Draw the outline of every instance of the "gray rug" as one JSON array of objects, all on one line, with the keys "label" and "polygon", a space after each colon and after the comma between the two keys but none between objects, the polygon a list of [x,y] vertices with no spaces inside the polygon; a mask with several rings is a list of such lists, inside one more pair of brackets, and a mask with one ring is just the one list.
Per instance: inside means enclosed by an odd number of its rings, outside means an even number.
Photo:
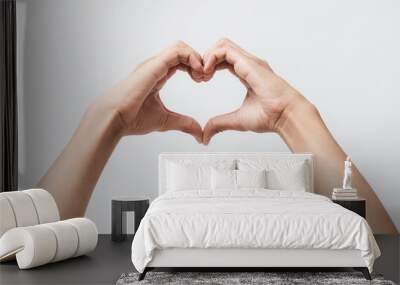
[{"label": "gray rug", "polygon": [[285,285],[298,284],[327,284],[331,285],[358,284],[364,284],[395,285],[392,281],[384,280],[382,276],[378,275],[372,275],[373,281],[366,280],[360,272],[320,272],[316,273],[308,272],[148,272],[144,280],[138,281],[138,273],[134,273],[122,274],[116,285],[131,285],[138,284],[142,285],[149,284],[155,284],[159,285],[170,284],[174,285],[193,284],[233,285],[236,284],[281,284]]}]

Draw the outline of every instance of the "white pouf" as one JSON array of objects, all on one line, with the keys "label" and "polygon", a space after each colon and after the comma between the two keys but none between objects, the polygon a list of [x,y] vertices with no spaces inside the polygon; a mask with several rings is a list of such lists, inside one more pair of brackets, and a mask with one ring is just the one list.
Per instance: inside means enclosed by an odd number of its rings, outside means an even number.
[{"label": "white pouf", "polygon": [[34,205],[32,200],[29,195],[21,191],[15,191],[11,192],[6,192],[0,193],[0,195],[4,197],[9,201],[14,214],[15,219],[17,227],[31,226],[39,223],[38,216]]},{"label": "white pouf", "polygon": [[98,239],[98,234],[97,229],[94,223],[88,219],[84,218],[75,218],[73,219],[47,224],[38,225],[26,227],[15,228],[8,231],[0,238],[0,261],[7,260],[11,258],[15,255],[20,269],[26,269],[39,266],[44,264],[82,255],[91,251],[96,247]]},{"label": "white pouf", "polygon": [[13,210],[8,199],[0,195],[0,237],[7,231],[17,226]]},{"label": "white pouf", "polygon": [[5,192],[0,193],[0,262],[10,260],[16,258],[20,269],[26,269],[83,255],[95,249],[98,239],[98,232],[96,226],[91,220],[84,218],[76,218],[63,221],[59,221],[60,218],[58,208],[54,199],[50,193],[42,189],[28,189],[30,190]]},{"label": "white pouf", "polygon": [[79,240],[78,233],[72,225],[64,221],[49,223],[42,226],[47,227],[55,234],[57,242],[60,246],[57,247],[56,254],[52,260],[52,262],[55,262],[69,258],[75,255],[76,251],[77,252]]},{"label": "white pouf", "polygon": [[22,192],[29,195],[33,202],[38,216],[39,224],[49,223],[61,220],[60,219],[58,208],[54,199],[50,193],[45,190],[41,189],[30,189],[22,191]]},{"label": "white pouf", "polygon": [[74,255],[74,257],[82,255],[95,249],[98,239],[98,233],[96,225],[88,219],[84,218],[72,218],[74,219],[65,220],[64,222],[74,226],[78,234],[79,240],[77,249]]}]

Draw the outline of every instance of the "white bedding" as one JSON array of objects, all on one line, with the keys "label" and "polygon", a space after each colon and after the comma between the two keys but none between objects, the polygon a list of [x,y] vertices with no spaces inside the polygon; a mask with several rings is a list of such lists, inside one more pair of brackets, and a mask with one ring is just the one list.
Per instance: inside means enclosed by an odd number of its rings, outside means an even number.
[{"label": "white bedding", "polygon": [[163,194],[152,203],[141,223],[134,238],[132,245],[132,261],[136,269],[141,273],[151,260],[155,249],[176,248],[242,248],[337,249],[358,249],[371,273],[374,261],[380,255],[380,251],[372,234],[370,227],[362,217],[332,202],[326,197],[306,192],[257,189],[242,189],[237,191],[221,190],[215,192],[190,190]]}]

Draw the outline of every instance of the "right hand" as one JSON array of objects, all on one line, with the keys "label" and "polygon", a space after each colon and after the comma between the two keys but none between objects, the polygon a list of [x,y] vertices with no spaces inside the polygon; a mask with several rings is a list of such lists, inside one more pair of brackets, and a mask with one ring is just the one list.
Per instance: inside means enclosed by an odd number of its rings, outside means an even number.
[{"label": "right hand", "polygon": [[204,129],[203,138],[203,143],[207,145],[215,134],[227,130],[248,131],[259,132],[257,133],[276,131],[277,123],[283,111],[291,104],[299,100],[306,100],[284,80],[274,73],[268,63],[250,54],[228,39],[223,39],[215,43],[217,44],[207,51],[203,57],[204,71],[204,80],[206,81],[211,79],[215,71],[219,69],[227,68],[247,87],[247,94],[240,108],[233,112],[217,116],[209,120]]},{"label": "right hand", "polygon": [[203,69],[201,56],[185,43],[181,42],[177,42],[176,44],[164,50],[159,54],[149,59],[137,67],[135,71],[124,80],[119,83],[107,94],[99,99],[95,104],[97,106],[105,106],[115,111],[119,120],[121,135],[137,135],[146,134],[155,131],[161,131],[178,130],[190,134],[200,143],[202,142],[202,129],[197,121],[191,117],[168,110],[161,101],[159,93],[160,90],[171,76],[179,69],[188,72],[194,81],[201,82],[203,78]]}]

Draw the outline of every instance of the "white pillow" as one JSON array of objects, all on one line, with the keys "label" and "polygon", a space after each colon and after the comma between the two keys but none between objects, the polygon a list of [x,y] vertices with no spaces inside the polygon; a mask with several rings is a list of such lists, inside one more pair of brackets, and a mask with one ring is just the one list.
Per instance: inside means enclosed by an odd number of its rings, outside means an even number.
[{"label": "white pillow", "polygon": [[267,180],[266,173],[265,169],[261,170],[240,170],[218,169],[212,168],[211,173],[211,190],[227,189],[236,190],[244,188],[266,188],[267,184]]},{"label": "white pillow", "polygon": [[266,160],[262,159],[258,160],[243,159],[238,161],[238,166],[239,170],[257,170],[267,169],[267,188],[274,190],[308,191],[306,189],[311,189],[310,184],[313,181],[309,181],[309,169],[306,161],[286,160]]},{"label": "white pillow", "polygon": [[267,188],[267,171],[264,169],[260,170],[236,170],[236,175],[237,189],[244,188]]},{"label": "white pillow", "polygon": [[225,189],[236,189],[236,170],[224,169],[218,169],[212,168],[211,171],[211,188],[212,190]]},{"label": "white pillow", "polygon": [[234,169],[235,165],[235,161],[221,161],[203,162],[205,161],[198,162],[194,162],[190,160],[184,160],[182,161],[171,161],[167,162],[167,177],[166,181],[167,185],[167,191],[180,191],[197,189],[198,190],[207,190],[211,189],[211,168],[222,169]]},{"label": "white pillow", "polygon": [[274,169],[267,172],[268,189],[281,190],[303,191],[305,192],[308,186],[308,177],[305,170],[306,167],[305,162],[286,169]]}]

